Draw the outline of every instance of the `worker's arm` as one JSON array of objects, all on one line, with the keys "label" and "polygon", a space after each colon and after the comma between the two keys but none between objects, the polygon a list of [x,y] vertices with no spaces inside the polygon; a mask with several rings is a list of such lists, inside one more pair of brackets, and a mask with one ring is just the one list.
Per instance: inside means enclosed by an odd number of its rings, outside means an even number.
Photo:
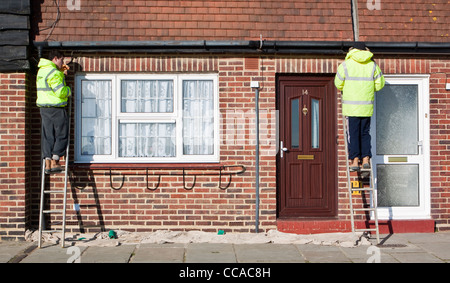
[{"label": "worker's arm", "polygon": [[338,69],[335,78],[334,83],[337,89],[341,90],[342,92],[344,85],[345,79],[345,75],[342,64],[338,67]]},{"label": "worker's arm", "polygon": [[71,88],[66,85],[64,75],[61,71],[57,71],[52,74],[50,78],[48,78],[48,83],[51,88],[56,96],[60,98],[64,99],[70,96],[71,94]]},{"label": "worker's arm", "polygon": [[381,70],[377,64],[376,69],[374,75],[374,79],[375,91],[379,91],[380,90],[384,87],[385,83],[385,79]]}]

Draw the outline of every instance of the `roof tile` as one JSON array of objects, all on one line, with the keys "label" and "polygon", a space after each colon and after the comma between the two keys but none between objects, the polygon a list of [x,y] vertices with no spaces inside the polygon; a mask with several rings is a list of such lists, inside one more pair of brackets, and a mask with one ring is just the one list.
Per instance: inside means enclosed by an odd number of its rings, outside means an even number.
[{"label": "roof tile", "polygon": [[[169,1],[157,0],[146,1],[130,0],[100,0],[96,1],[81,1],[80,10],[69,10],[64,1],[60,2],[61,18],[50,35],[49,40],[57,41],[68,40],[74,41],[93,40],[226,40],[258,40],[261,34],[265,40],[352,40],[353,36],[350,4],[349,0],[306,0],[302,1],[292,0],[253,0],[201,1],[197,0],[187,1],[173,0]],[[359,7],[360,39],[370,41],[448,41],[450,6],[448,0],[399,0],[381,1],[380,10],[369,9],[367,0],[358,0]],[[55,21],[57,10],[54,0],[33,1],[35,15],[31,18],[34,26],[35,40],[42,41],[49,35],[51,25]]]}]

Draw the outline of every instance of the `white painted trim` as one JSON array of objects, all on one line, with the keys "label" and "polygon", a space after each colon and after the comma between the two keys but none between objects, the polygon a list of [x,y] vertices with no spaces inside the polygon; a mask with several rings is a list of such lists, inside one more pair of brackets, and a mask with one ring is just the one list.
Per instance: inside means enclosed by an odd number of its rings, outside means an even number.
[{"label": "white painted trim", "polygon": [[[418,155],[408,155],[408,162],[402,164],[419,164],[419,206],[415,207],[378,207],[378,217],[380,220],[389,219],[430,219],[431,204],[430,175],[430,125],[429,102],[429,75],[385,75],[386,83],[397,84],[418,84],[419,138],[423,144],[421,149]],[[376,156],[376,121],[372,120],[372,125],[371,129],[374,173],[376,179],[376,164],[389,164],[388,160],[388,156]],[[397,155],[388,155],[392,157]],[[394,163],[398,165],[403,163]],[[375,112],[373,117],[376,117]]]},{"label": "white painted trim", "polygon": [[[78,163],[215,163],[219,162],[220,156],[220,135],[219,96],[218,75],[214,73],[200,74],[164,74],[110,73],[106,74],[102,73],[77,73],[75,79],[76,92],[75,115],[75,162]],[[212,80],[214,87],[214,154],[210,155],[183,155],[182,136],[182,80]],[[89,156],[81,154],[81,106],[81,80],[111,80],[112,98],[112,130],[112,154],[108,156],[106,155],[91,155]],[[132,158],[128,158],[118,157],[118,127],[119,121],[150,122],[176,122],[176,157]],[[121,79],[170,79],[174,81],[174,113],[120,113],[120,93]]]}]

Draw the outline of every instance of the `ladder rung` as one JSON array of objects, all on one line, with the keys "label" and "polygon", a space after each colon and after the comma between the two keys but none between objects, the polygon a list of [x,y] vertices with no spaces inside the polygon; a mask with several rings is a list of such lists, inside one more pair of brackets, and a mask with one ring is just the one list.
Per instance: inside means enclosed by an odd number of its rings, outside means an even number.
[{"label": "ladder rung", "polygon": [[47,191],[49,190],[43,192],[46,194],[57,193],[64,193],[64,190],[59,191],[61,190]]},{"label": "ladder rung", "polygon": [[65,173],[65,166],[62,166],[62,170],[60,171],[51,171],[49,175],[58,174]]},{"label": "ladder rung", "polygon": [[354,191],[372,191],[375,189],[371,188],[356,188],[352,187],[351,190]]},{"label": "ladder rung", "polygon": [[375,228],[369,228],[365,229],[355,229],[355,232],[360,232],[373,231],[377,231],[377,229]]},{"label": "ladder rung", "polygon": [[45,210],[42,212],[48,214],[53,213],[63,213],[63,210]]},{"label": "ladder rung", "polygon": [[42,232],[47,233],[53,233],[58,232],[62,233],[62,230],[57,230],[53,229],[55,230],[42,230]]},{"label": "ladder rung", "polygon": [[375,208],[354,208],[353,211],[375,211]]}]

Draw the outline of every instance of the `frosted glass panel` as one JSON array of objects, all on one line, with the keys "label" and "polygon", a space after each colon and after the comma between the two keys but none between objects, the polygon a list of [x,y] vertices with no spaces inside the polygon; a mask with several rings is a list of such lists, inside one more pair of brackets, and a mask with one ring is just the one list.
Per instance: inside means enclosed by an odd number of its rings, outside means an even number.
[{"label": "frosted glass panel", "polygon": [[397,154],[405,154],[413,155],[418,154],[418,85],[395,85],[387,84],[381,91],[376,93],[376,150],[378,155]]},{"label": "frosted glass panel", "polygon": [[299,99],[295,99],[291,100],[291,147],[294,148],[299,148]]},{"label": "frosted glass panel", "polygon": [[378,206],[381,207],[404,206],[419,206],[419,166],[415,163],[410,165],[377,165],[377,192]]},{"label": "frosted glass panel", "polygon": [[313,99],[311,99],[311,140],[312,148],[319,148],[319,134],[320,130],[319,128],[320,124],[319,117],[319,100]]}]

